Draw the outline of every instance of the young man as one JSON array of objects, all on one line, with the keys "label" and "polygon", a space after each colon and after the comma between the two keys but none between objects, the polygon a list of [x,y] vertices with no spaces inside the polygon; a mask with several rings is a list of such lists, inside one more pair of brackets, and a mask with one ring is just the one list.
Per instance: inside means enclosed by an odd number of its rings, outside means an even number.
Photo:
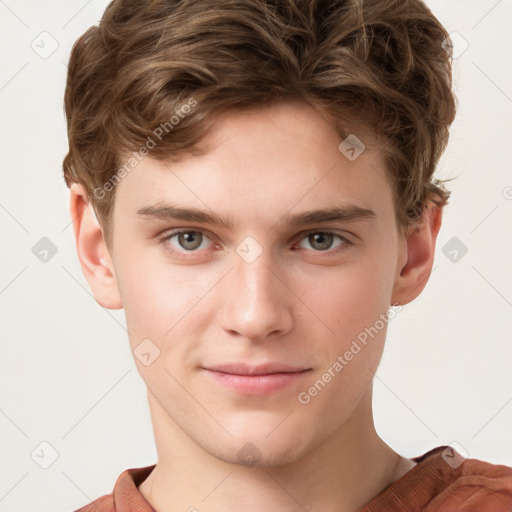
[{"label": "young man", "polygon": [[118,477],[113,493],[83,507],[80,511],[297,511],[511,510],[512,504],[512,469],[464,458],[450,447],[441,446],[413,460],[399,456],[376,435],[372,415],[372,382],[382,354],[388,320],[423,291],[431,271],[442,211],[450,194],[432,178],[456,111],[451,86],[450,51],[445,30],[420,0],[266,0],[185,0],[181,2],[116,0],[109,5],[98,28],[93,26],[76,42],[71,55],[65,99],[70,149],[64,161],[64,176],[71,189],[71,210],[81,266],[96,299],[105,308],[125,310],[129,339],[140,375],[146,384],[158,456],[156,465],[127,470]]}]

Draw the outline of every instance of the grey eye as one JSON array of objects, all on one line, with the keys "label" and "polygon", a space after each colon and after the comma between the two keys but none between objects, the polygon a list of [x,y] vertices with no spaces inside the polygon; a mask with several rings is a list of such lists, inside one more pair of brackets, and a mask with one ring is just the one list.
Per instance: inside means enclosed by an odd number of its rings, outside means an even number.
[{"label": "grey eye", "polygon": [[192,250],[196,249],[201,246],[202,238],[202,233],[196,232],[182,232],[178,234],[178,241],[181,247],[188,250]]},{"label": "grey eye", "polygon": [[[315,232],[310,234],[303,238],[300,245],[303,248],[309,248],[302,245],[305,240],[315,251],[325,251],[337,247],[341,245],[345,242],[342,237],[333,233],[325,232]],[[335,245],[332,245],[336,238],[340,241]]]}]

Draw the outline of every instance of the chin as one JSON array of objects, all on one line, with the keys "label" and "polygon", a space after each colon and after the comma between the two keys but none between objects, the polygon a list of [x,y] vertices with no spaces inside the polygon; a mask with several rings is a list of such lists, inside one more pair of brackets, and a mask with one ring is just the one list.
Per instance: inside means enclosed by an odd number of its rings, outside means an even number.
[{"label": "chin", "polygon": [[[295,462],[313,450],[315,446],[320,444],[322,440],[306,439],[303,435],[304,430],[298,425],[290,425],[282,430],[263,429],[254,428],[246,429],[243,435],[235,435],[229,440],[225,438],[221,441],[217,438],[214,442],[212,438],[204,439],[200,444],[204,450],[214,457],[227,463],[250,467],[275,467],[284,466]],[[277,422],[272,425],[275,429]]]},{"label": "chin", "polygon": [[[212,447],[211,455],[218,459],[230,464],[252,468],[258,467],[263,468],[282,467],[293,463],[302,457],[302,450],[296,447],[284,446],[277,448],[273,448],[262,446],[248,441],[244,443],[240,443],[240,447],[236,446],[227,447],[223,450],[220,446]],[[204,447],[208,451],[208,447]]]}]

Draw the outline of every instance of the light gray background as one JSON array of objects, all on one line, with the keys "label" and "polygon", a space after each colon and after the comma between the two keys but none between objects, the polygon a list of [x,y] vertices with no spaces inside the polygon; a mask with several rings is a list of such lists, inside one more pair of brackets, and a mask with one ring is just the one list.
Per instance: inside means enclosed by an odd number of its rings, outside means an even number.
[{"label": "light gray background", "polygon": [[[1,118],[0,265],[0,511],[71,511],[110,491],[122,470],[157,462],[144,385],[137,372],[128,343],[123,312],[103,310],[93,299],[78,263],[68,209],[69,193],[61,177],[61,163],[67,149],[63,102],[68,55],[75,39],[98,20],[107,4],[106,0],[53,0],[42,2],[23,0],[0,0],[0,114]],[[512,131],[511,0],[437,0],[427,2],[450,32],[457,32],[454,71],[459,109],[448,150],[438,172],[442,178],[457,176],[438,242],[435,269],[425,292],[390,324],[386,351],[376,377],[375,412],[378,433],[403,456],[416,456],[437,445],[458,442],[472,457],[512,466],[512,387],[511,383],[512,343],[512,210],[511,135]],[[59,251],[44,264],[31,249],[43,237],[49,238]],[[453,262],[453,236],[469,250]],[[40,443],[47,442],[59,456],[46,470],[39,466],[52,462],[52,448]]]}]

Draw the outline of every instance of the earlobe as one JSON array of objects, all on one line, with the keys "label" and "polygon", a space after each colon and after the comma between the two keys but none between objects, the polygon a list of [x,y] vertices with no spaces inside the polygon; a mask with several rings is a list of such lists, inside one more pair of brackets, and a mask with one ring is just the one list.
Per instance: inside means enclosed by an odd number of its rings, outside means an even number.
[{"label": "earlobe", "polygon": [[87,195],[85,188],[79,184],[71,185],[70,210],[76,242],[77,253],[83,273],[97,302],[103,307],[109,309],[118,309],[123,308],[117,284],[113,263],[105,243],[102,229]]},{"label": "earlobe", "polygon": [[414,300],[422,291],[425,287],[431,274],[434,258],[436,241],[441,224],[443,207],[429,202],[418,224],[411,226],[404,242],[406,257],[398,265],[392,297],[392,303],[404,305]]}]

